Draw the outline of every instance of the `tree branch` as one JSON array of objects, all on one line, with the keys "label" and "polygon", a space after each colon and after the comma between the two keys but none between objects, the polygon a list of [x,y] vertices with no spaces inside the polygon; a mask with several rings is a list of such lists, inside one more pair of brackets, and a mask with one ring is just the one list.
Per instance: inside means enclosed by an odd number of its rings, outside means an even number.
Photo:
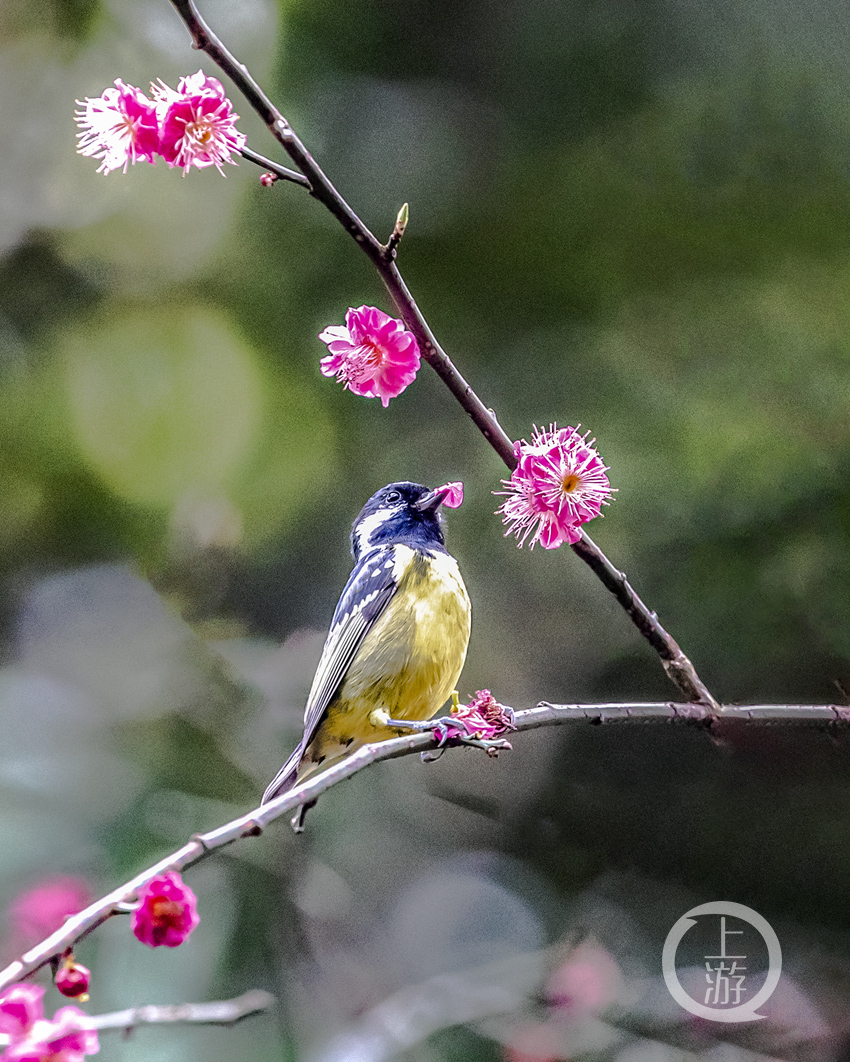
[{"label": "tree branch", "polygon": [[[170,1005],[149,1005],[87,1017],[87,1027],[100,1031],[111,1030],[121,1030],[127,1033],[142,1025],[179,1024],[232,1025],[247,1017],[267,1010],[278,1001],[268,992],[256,989],[230,1000],[201,1003],[189,1003]],[[9,1037],[0,1033],[0,1046],[8,1045]]]},{"label": "tree branch", "polygon": [[[479,430],[510,470],[516,467],[514,444],[502,428],[492,410],[485,406],[442,348],[425,320],[395,263],[395,245],[382,245],[339,193],[288,122],[254,80],[244,65],[239,63],[201,18],[193,0],[170,0],[192,35],[194,47],[205,52],[232,80],[304,176],[311,195],[324,205],[359,245],[377,270],[401,318],[417,340],[422,356],[440,377]],[[667,674],[688,700],[716,707],[716,702],[699,677],[692,663],[635,592],[624,575],[616,569],[590,537],[585,534],[572,548],[591,568],[621,604],[639,631],[660,655]]]},{"label": "tree branch", "polygon": [[[316,800],[322,793],[374,763],[460,744],[452,739],[441,747],[429,732],[408,734],[362,747],[345,759],[266,804],[210,832],[194,835],[188,842],[71,918],[59,929],[0,972],[0,992],[27,977],[73,946],[135,898],[139,890],[154,878],[169,870],[181,871],[200,862],[216,851],[244,838],[260,836],[266,826],[303,805]],[[850,730],[850,705],[750,705],[713,708],[706,704],[669,702],[581,704],[552,704],[544,701],[534,708],[515,712],[515,728],[517,732],[566,723],[610,724],[615,723],[654,723],[696,725],[712,731],[722,723],[752,726],[785,725]]]}]

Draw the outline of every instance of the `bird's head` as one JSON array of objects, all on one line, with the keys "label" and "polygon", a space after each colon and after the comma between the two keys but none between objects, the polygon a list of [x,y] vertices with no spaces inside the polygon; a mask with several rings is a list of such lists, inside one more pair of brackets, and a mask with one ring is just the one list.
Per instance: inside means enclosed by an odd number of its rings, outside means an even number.
[{"label": "bird's head", "polygon": [[380,545],[402,543],[415,548],[444,549],[444,538],[438,510],[449,492],[446,488],[433,491],[422,485],[410,482],[396,482],[383,487],[369,499],[354,522],[351,535],[352,551],[356,560],[369,549]]}]

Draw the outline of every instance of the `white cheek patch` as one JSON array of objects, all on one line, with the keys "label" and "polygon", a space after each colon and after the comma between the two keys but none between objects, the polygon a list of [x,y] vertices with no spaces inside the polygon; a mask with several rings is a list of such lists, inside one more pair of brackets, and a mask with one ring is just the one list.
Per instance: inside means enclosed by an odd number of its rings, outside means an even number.
[{"label": "white cheek patch", "polygon": [[372,544],[372,538],[381,527],[388,521],[401,514],[405,507],[403,503],[392,508],[384,508],[370,514],[361,521],[354,530],[359,552],[365,552]]}]

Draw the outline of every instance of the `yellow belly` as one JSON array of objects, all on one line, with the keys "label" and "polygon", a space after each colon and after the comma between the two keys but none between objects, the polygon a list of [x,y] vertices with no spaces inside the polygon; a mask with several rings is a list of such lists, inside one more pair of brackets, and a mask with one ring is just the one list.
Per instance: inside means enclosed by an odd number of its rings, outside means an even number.
[{"label": "yellow belly", "polygon": [[428,720],[440,710],[456,687],[465,659],[470,634],[471,606],[455,560],[442,552],[427,557],[405,547],[397,547],[396,577],[399,585],[395,596],[363,642],[310,745],[306,748],[299,772],[300,779],[320,765],[364,744],[393,738],[397,731],[370,723],[371,712],[383,707],[393,719]]}]

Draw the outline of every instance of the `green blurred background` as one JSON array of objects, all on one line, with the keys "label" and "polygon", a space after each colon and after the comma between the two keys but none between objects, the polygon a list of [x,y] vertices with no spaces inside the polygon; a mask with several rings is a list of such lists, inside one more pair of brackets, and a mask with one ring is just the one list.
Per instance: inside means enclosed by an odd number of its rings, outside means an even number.
[{"label": "green blurred background", "polygon": [[[186,839],[251,807],[297,738],[303,704],[331,612],[349,569],[347,530],[365,498],[388,480],[465,481],[466,503],[449,517],[449,544],[465,574],[476,614],[461,694],[486,686],[507,704],[673,697],[658,660],[572,552],[518,551],[493,514],[503,468],[429,369],[387,410],[320,377],[318,332],[364,302],[391,309],[365,258],[324,211],[293,185],[262,189],[254,166],[180,174],[144,165],[105,178],[74,152],[73,100],[97,95],[116,77],[141,85],[195,71],[200,61],[168,0],[5,0],[0,12],[0,654],[0,906],[50,875],[74,873],[102,893]],[[404,200],[412,213],[399,264],[436,334],[513,439],[554,420],[590,428],[620,493],[591,532],[687,651],[716,697],[731,702],[843,702],[850,685],[848,534],[850,443],[850,8],[836,0],[801,5],[779,0],[407,0],[208,0],[202,13],[269,90],[357,212],[385,239]],[[143,949],[119,921],[104,926],[79,954],[95,970],[90,1010],[217,998],[264,986],[281,999],[276,1012],[231,1029],[159,1029],[102,1038],[102,1059],[513,1060],[690,1058],[850,1058],[850,747],[842,736],[762,731],[715,744],[696,730],[586,728],[523,733],[497,762],[461,750],[428,767],[410,759],[376,767],[324,797],[300,839],[281,826],[192,872],[203,921],[189,944],[166,956]],[[660,984],[660,952],[669,927],[694,903],[725,899],[752,905],[775,926],[786,954],[783,980],[762,1024],[721,1030],[690,1026]],[[597,975],[609,990],[590,1007],[541,1004],[547,979],[566,962],[590,994]],[[250,146],[272,156],[276,146],[238,98]]]}]

